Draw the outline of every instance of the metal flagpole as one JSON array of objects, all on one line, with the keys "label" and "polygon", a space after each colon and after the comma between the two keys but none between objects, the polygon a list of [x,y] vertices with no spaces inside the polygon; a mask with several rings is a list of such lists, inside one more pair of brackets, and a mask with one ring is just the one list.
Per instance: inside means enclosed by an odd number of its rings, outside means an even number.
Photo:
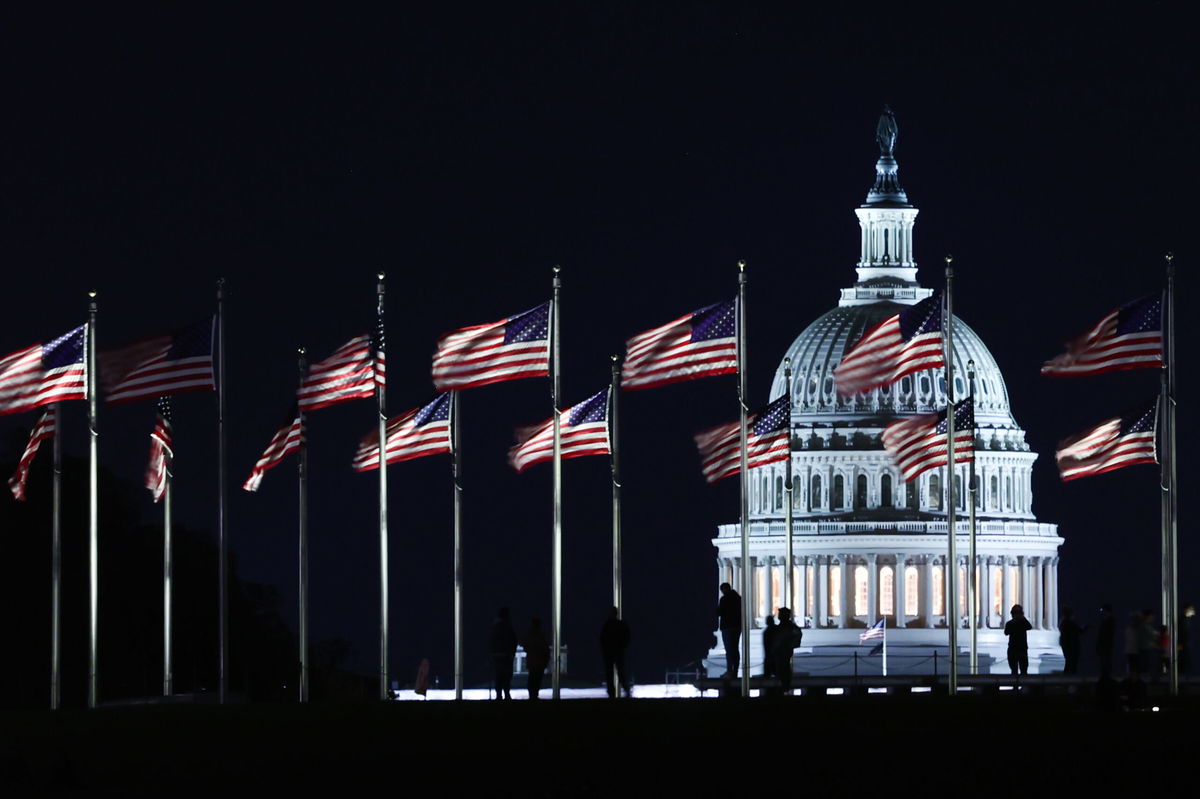
[{"label": "metal flagpole", "polygon": [[957,637],[959,619],[958,618],[956,532],[955,451],[954,447],[955,421],[953,370],[953,319],[952,292],[953,276],[952,257],[948,255],[945,259],[946,290],[943,323],[943,336],[945,352],[947,440],[947,470],[946,491],[948,514],[946,581],[947,588],[944,599],[944,608],[948,629],[949,663],[948,692],[951,696],[957,693],[958,662]]},{"label": "metal flagpole", "polygon": [[[299,632],[298,636],[299,684],[298,698],[301,703],[309,701],[308,613],[308,586],[309,564],[308,527],[308,473],[306,423],[304,412],[296,408],[300,423],[300,437],[297,468],[298,486],[298,542]],[[307,372],[306,348],[300,347],[298,351],[298,385],[302,385]]]},{"label": "metal flagpole", "polygon": [[[968,489],[969,515],[969,539],[968,572],[969,587],[968,598],[970,634],[970,672],[973,676],[978,673],[978,639],[979,591],[976,558],[977,531],[976,516],[976,507],[978,492],[974,453],[975,430],[972,430],[972,458],[969,464]],[[968,385],[972,411],[974,412],[975,366],[972,358],[968,363]]]},{"label": "metal flagpole", "polygon": [[[788,457],[786,463],[784,488],[786,504],[785,524],[786,530],[786,564],[784,580],[786,602],[793,611],[793,621],[795,617],[795,610],[798,604],[793,596],[793,570],[794,566],[793,541],[793,498],[793,481],[791,447],[791,438],[792,398],[790,358],[785,358],[784,363],[784,389],[789,399],[788,426]],[[803,614],[800,620],[800,627],[804,624]]]},{"label": "metal flagpole", "polygon": [[750,565],[748,523],[748,459],[747,398],[746,317],[745,292],[746,282],[745,261],[739,260],[736,331],[738,372],[738,396],[740,419],[740,519],[742,578],[742,634],[741,638],[742,696],[748,698],[750,690],[750,659],[751,607],[753,600],[752,570]]},{"label": "metal flagpole", "polygon": [[226,442],[225,418],[226,408],[225,330],[224,325],[224,278],[217,280],[217,310],[218,366],[217,372],[218,408],[218,558],[219,652],[218,675],[218,702],[224,704],[227,697],[228,643],[228,540]]},{"label": "metal flagpole", "polygon": [[619,356],[611,355],[612,377],[609,395],[609,426],[611,457],[612,503],[612,536],[613,558],[612,570],[613,590],[613,606],[617,608],[619,617],[622,613],[621,530],[621,487],[619,467],[619,393],[620,389],[619,374]]},{"label": "metal flagpole", "polygon": [[460,443],[459,412],[460,391],[450,391],[451,439],[453,490],[454,603],[454,666],[455,698],[460,701],[463,697],[463,594],[462,577],[463,569],[461,528],[462,506],[462,472]]},{"label": "metal flagpole", "polygon": [[87,336],[87,374],[86,381],[88,404],[89,444],[89,638],[88,707],[95,708],[98,702],[98,658],[97,643],[98,621],[98,447],[96,345],[97,311],[96,292],[89,292],[89,302]]},{"label": "metal flagpole", "polygon": [[61,613],[61,439],[62,421],[59,402],[52,405],[55,422],[55,432],[52,444],[53,464],[52,511],[52,625],[51,648],[51,689],[50,702],[52,711],[59,708],[61,699],[60,675]]},{"label": "metal flagpole", "polygon": [[1166,255],[1167,269],[1166,381],[1167,385],[1166,407],[1168,418],[1167,425],[1169,522],[1168,527],[1169,554],[1168,577],[1170,605],[1170,615],[1165,622],[1168,628],[1170,685],[1172,695],[1177,695],[1179,690],[1178,680],[1177,643],[1179,614],[1178,599],[1178,501],[1176,489],[1177,482],[1176,411],[1177,407],[1175,358],[1174,277],[1175,273],[1173,252]]},{"label": "metal flagpole", "polygon": [[560,699],[561,615],[562,532],[561,485],[561,431],[559,402],[560,384],[559,301],[561,283],[559,275],[560,267],[556,265],[554,269],[552,302],[550,319],[551,329],[551,379],[553,414],[553,531],[552,554],[553,566],[552,585],[553,647],[552,687],[554,699]]},{"label": "metal flagpole", "polygon": [[[376,390],[378,417],[379,454],[378,458],[379,482],[380,588],[380,700],[389,699],[388,673],[388,657],[389,653],[388,636],[389,629],[388,616],[389,605],[388,596],[388,526],[387,503],[386,438],[385,383],[376,377]],[[377,351],[384,348],[383,326],[385,290],[384,275],[382,271],[377,274]]]},{"label": "metal flagpole", "polygon": [[[163,636],[164,655],[163,666],[163,695],[168,697],[173,694],[172,643],[172,567],[173,563],[172,544],[172,476],[173,464],[170,458],[164,463],[163,516]],[[159,412],[163,414],[166,421],[170,424],[170,400],[164,397],[159,399]]]},{"label": "metal flagpole", "polygon": [[887,635],[886,616],[882,617],[883,624],[882,665],[882,672],[884,677],[886,677],[888,673],[887,664]]}]

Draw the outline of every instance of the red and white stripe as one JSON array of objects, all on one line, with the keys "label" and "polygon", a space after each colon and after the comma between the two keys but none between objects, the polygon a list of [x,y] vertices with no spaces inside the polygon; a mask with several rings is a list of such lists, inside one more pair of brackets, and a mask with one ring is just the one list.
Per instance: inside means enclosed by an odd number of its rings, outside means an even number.
[{"label": "red and white stripe", "polygon": [[622,389],[646,389],[709,376],[736,373],[738,368],[736,336],[692,342],[694,312],[632,337],[626,341],[626,356],[622,367],[621,384]]},{"label": "red and white stripe", "polygon": [[[608,419],[568,426],[570,409],[560,412],[560,441],[562,459],[611,454],[608,424]],[[541,423],[517,429],[515,435],[517,443],[508,452],[508,464],[518,472],[537,464],[551,461],[553,457],[553,416]]]},{"label": "red and white stripe", "polygon": [[[415,425],[415,418],[423,407],[416,407],[388,421],[386,427],[386,463],[391,464],[426,456],[451,452],[450,420],[435,421],[419,426]],[[360,443],[353,460],[353,469],[362,472],[379,469],[378,430],[364,437]]]},{"label": "red and white stripe", "polygon": [[370,335],[363,335],[352,339],[325,360],[310,365],[308,372],[297,391],[298,406],[301,411],[311,411],[354,399],[372,398],[375,394],[376,374]]},{"label": "red and white stripe", "polygon": [[166,359],[175,341],[171,335],[164,335],[133,344],[120,350],[103,353],[99,356],[99,369],[102,382],[106,390],[106,402],[116,404],[190,392],[215,390],[212,353],[170,360]]},{"label": "red and white stripe", "polygon": [[1107,315],[1088,331],[1068,344],[1066,352],[1045,363],[1041,369],[1043,375],[1056,377],[1065,376],[1086,376],[1121,370],[1141,368],[1157,368],[1162,364],[1163,350],[1163,340],[1161,329],[1115,336],[1121,310],[1117,309]]},{"label": "red and white stripe", "polygon": [[549,338],[523,342],[504,343],[507,319],[493,323],[463,328],[446,334],[439,338],[433,358],[432,373],[435,387],[440,391],[470,388],[515,379],[549,376]]},{"label": "red and white stripe", "polygon": [[1155,430],[1121,435],[1121,417],[1107,420],[1096,427],[1068,440],[1056,451],[1055,456],[1062,481],[1068,481],[1082,477],[1096,475],[1136,464],[1156,464],[1156,434]]},{"label": "red and white stripe", "polygon": [[16,501],[26,501],[26,486],[29,470],[42,441],[49,439],[56,435],[56,408],[52,406],[42,415],[32,430],[30,438],[21,457],[16,470],[8,482],[11,491]]},{"label": "red and white stripe", "polygon": [[[708,484],[713,484],[724,478],[740,472],[740,422],[733,422],[711,428],[695,435],[694,439],[700,454],[702,472]],[[789,458],[789,432],[786,428],[769,434],[757,436],[751,431],[747,441],[748,467],[754,468]],[[747,423],[751,428],[755,420],[752,415]]]},{"label": "red and white stripe", "polygon": [[864,334],[842,359],[833,372],[838,394],[844,398],[890,384],[906,376],[922,370],[944,367],[942,332],[938,331],[918,334],[905,343],[901,332],[899,313],[886,319]]},{"label": "red and white stripe", "polygon": [[68,400],[86,399],[86,371],[82,362],[46,370],[42,369],[43,345],[36,344],[0,359],[0,415],[24,412],[52,403]]},{"label": "red and white stripe", "polygon": [[161,500],[165,492],[173,464],[172,435],[171,423],[159,412],[156,416],[154,428],[151,434],[150,456],[144,482],[146,488],[151,491],[155,503]]},{"label": "red and white stripe", "polygon": [[255,465],[243,487],[247,491],[257,491],[266,472],[277,465],[290,454],[299,450],[305,439],[304,429],[301,415],[298,412],[294,419],[280,428],[276,433]]},{"label": "red and white stripe", "polygon": [[[948,465],[947,434],[937,429],[945,416],[936,413],[918,415],[892,424],[885,428],[882,435],[884,445],[906,481],[911,481],[928,469]],[[955,429],[954,442],[956,463],[974,460],[974,446],[975,428]]]}]

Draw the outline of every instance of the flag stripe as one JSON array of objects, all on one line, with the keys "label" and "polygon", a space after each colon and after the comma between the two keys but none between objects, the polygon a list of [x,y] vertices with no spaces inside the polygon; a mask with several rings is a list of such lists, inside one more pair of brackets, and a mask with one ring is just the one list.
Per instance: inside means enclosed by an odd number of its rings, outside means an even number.
[{"label": "flag stripe", "polygon": [[[388,421],[385,430],[385,456],[387,464],[391,464],[431,455],[451,452],[451,430],[449,414],[452,400],[449,394],[443,394],[427,405],[412,409]],[[360,472],[379,469],[378,430],[374,430],[361,440],[352,462],[353,469]]]},{"label": "flag stripe", "polygon": [[57,418],[56,409],[52,406],[43,413],[31,432],[30,438],[20,459],[16,470],[8,482],[11,492],[17,501],[26,501],[26,485],[30,468],[42,442],[57,435]]},{"label": "flag stripe", "polygon": [[350,340],[324,360],[310,365],[306,375],[297,391],[298,406],[301,411],[312,411],[355,399],[373,398],[379,378],[376,372],[376,352],[370,335],[361,335]]},{"label": "flag stripe", "polygon": [[[512,379],[548,376],[550,351],[549,332],[550,302],[529,311],[497,322],[463,328],[443,335],[437,342],[432,364],[433,381],[439,391],[477,387]],[[519,340],[507,341],[514,332],[520,332]]]},{"label": "flag stripe", "polygon": [[98,359],[100,378],[109,404],[118,404],[189,392],[214,390],[213,345],[215,318],[210,317],[170,334],[155,336],[118,349],[100,353]]},{"label": "flag stripe", "polygon": [[1061,443],[1055,455],[1061,479],[1065,481],[1100,474],[1133,465],[1157,463],[1156,444],[1157,403],[1139,414],[1128,414],[1110,419]]},{"label": "flag stripe", "polygon": [[256,463],[243,487],[247,491],[257,491],[266,472],[277,465],[290,454],[299,450],[305,440],[305,432],[301,414],[297,412],[293,420],[287,423],[276,432],[265,450]]},{"label": "flag stripe", "polygon": [[[788,459],[790,455],[790,412],[787,394],[748,417],[747,463],[749,469]],[[694,437],[701,459],[701,469],[708,483],[713,484],[726,477],[740,472],[741,438],[740,421],[720,425],[698,433]],[[756,428],[761,426],[764,421],[767,428],[764,432],[756,432]]]},{"label": "flag stripe", "polygon": [[833,372],[838,394],[844,398],[887,385],[915,372],[944,366],[941,295],[936,294],[885,319],[869,330],[847,351]]},{"label": "flag stripe", "polygon": [[[632,337],[626,341],[626,357],[622,368],[621,385],[623,389],[643,389],[657,387],[681,381],[737,372],[737,350],[734,329],[736,302],[728,301],[709,306]],[[695,324],[703,318],[709,326],[703,331],[698,331]]]},{"label": "flag stripe", "polygon": [[[881,437],[885,447],[906,481],[910,481],[929,469],[948,464],[946,411],[934,414],[923,414],[896,422],[886,427]],[[966,462],[974,459],[974,446],[975,430],[972,399],[968,398],[955,405],[955,423],[954,450],[956,462]]]},{"label": "flag stripe", "polygon": [[1156,368],[1161,365],[1163,353],[1162,318],[1162,294],[1154,294],[1133,301],[1109,313],[1083,334],[1068,342],[1066,352],[1045,363],[1041,370],[1043,375],[1058,377],[1095,375],[1113,371],[1142,368]]},{"label": "flag stripe", "polygon": [[0,358],[0,415],[24,412],[55,402],[87,398],[84,361],[85,326],[81,326],[47,344],[36,344]]},{"label": "flag stripe", "polygon": [[[611,454],[607,414],[609,389],[605,388],[583,401],[560,412],[560,450],[562,459]],[[516,443],[508,452],[508,462],[518,473],[535,464],[551,461],[553,457],[553,416],[538,424],[521,428],[516,431]]]}]

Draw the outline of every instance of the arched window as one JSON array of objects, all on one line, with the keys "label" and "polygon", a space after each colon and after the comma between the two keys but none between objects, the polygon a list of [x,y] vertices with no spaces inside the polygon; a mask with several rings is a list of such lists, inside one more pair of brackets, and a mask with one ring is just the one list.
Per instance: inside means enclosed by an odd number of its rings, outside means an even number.
[{"label": "arched window", "polygon": [[793,508],[798,510],[802,508],[804,500],[802,495],[804,486],[803,481],[800,477],[794,476],[792,482],[792,502]]},{"label": "arched window", "polygon": [[868,602],[869,582],[868,571],[865,566],[859,565],[854,570],[854,616],[866,616],[868,613]]},{"label": "arched window", "polygon": [[863,509],[867,507],[867,478],[865,474],[859,474],[856,480],[855,499],[855,509]]},{"label": "arched window", "polygon": [[769,494],[768,496],[769,486],[768,477],[765,475],[760,478],[760,493],[758,506],[760,511],[764,511],[768,509]]},{"label": "arched window", "polygon": [[879,612],[881,615],[890,616],[894,615],[894,570],[892,566],[883,566],[879,572]]},{"label": "arched window", "polygon": [[1012,489],[1013,483],[1011,475],[1007,475],[1005,483],[1005,505],[1004,510],[1009,512],[1013,511],[1013,491]]},{"label": "arched window", "polygon": [[775,480],[775,499],[774,506],[775,510],[781,510],[783,507],[784,492],[783,477],[778,475]]},{"label": "arched window", "polygon": [[833,487],[833,494],[831,498],[831,510],[836,509],[842,509],[845,505],[844,489],[845,481],[843,475],[839,474],[834,476]]},{"label": "arched window", "polygon": [[943,615],[945,610],[945,579],[944,566],[939,564],[934,566],[932,570],[933,587],[933,615]]},{"label": "arched window", "polygon": [[839,565],[830,565],[828,577],[829,595],[829,613],[832,617],[841,615],[841,587],[842,567]]},{"label": "arched window", "polygon": [[914,617],[920,614],[919,605],[919,570],[914,566],[907,566],[904,571],[905,577],[905,614]]},{"label": "arched window", "polygon": [[821,477],[818,475],[813,475],[811,482],[811,490],[809,498],[809,510],[818,509],[821,504],[821,492],[822,494]]},{"label": "arched window", "polygon": [[997,475],[991,475],[989,481],[988,509],[993,510],[997,510],[999,506],[999,481]]},{"label": "arched window", "polygon": [[883,474],[881,477],[880,490],[880,507],[891,508],[893,505],[893,499],[892,478],[890,474]]},{"label": "arched window", "polygon": [[961,481],[960,477],[957,473],[953,475],[953,497],[954,507],[960,509],[964,509],[964,507],[961,495]]},{"label": "arched window", "polygon": [[917,493],[918,484],[916,480],[906,481],[905,496],[905,507],[912,509],[918,509],[918,491]]},{"label": "arched window", "polygon": [[942,495],[940,475],[934,472],[929,479],[929,507],[934,510],[942,510]]}]

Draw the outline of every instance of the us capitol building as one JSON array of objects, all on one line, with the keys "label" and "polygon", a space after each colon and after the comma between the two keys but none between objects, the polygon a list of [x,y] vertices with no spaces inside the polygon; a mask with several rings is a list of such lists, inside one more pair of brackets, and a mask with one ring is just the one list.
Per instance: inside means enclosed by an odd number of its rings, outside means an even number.
[{"label": "us capitol building", "polygon": [[[785,519],[785,463],[750,469],[749,485],[753,628],[750,632],[752,674],[761,672],[763,619],[781,606],[790,606],[805,635],[793,661],[797,675],[881,674],[881,655],[869,655],[876,641],[860,644],[859,632],[886,617],[889,674],[942,674],[948,667],[948,624],[958,624],[959,673],[969,673],[968,542],[968,464],[957,464],[951,500],[956,503],[957,598],[947,598],[947,468],[932,468],[907,484],[883,447],[880,433],[892,421],[945,408],[945,374],[940,370],[920,371],[889,386],[843,400],[836,393],[833,371],[846,352],[873,325],[934,293],[918,284],[912,232],[918,212],[900,186],[893,151],[897,127],[886,109],[876,135],[881,148],[874,185],[856,212],[861,231],[856,283],[842,290],[838,305],[809,324],[789,346],[790,385],[782,362],[775,372],[770,399],[792,392],[791,446],[794,559],[787,563]],[[1032,510],[1031,471],[1036,458],[1011,412],[1004,379],[992,355],[975,332],[956,316],[953,320],[955,397],[967,397],[968,360],[975,364],[977,558],[979,671],[1008,673],[1004,625],[1013,604],[1021,604],[1033,628],[1028,635],[1030,673],[1060,670],[1057,581],[1059,538],[1056,525],[1037,522]],[[742,589],[740,525],[722,524],[717,533],[717,581]],[[703,663],[710,677],[725,672],[725,654],[719,635]],[[792,573],[792,597],[785,597],[785,572]]]}]

